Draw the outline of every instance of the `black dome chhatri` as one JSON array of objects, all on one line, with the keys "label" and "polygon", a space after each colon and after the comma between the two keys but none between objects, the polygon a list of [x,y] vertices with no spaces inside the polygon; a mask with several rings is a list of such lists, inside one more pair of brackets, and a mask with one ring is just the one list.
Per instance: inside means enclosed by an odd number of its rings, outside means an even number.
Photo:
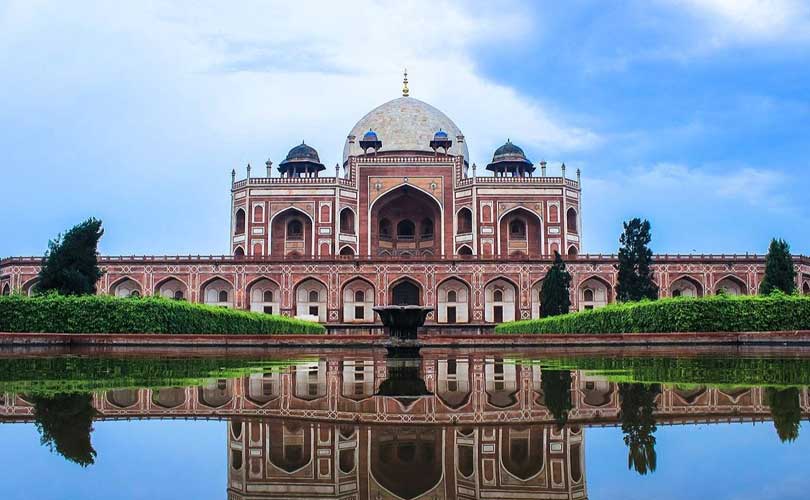
[{"label": "black dome chhatri", "polygon": [[303,143],[292,148],[288,153],[285,159],[279,164],[278,168],[279,172],[292,174],[305,173],[310,173],[325,170],[325,166],[320,161],[318,153],[314,148],[302,142]]},{"label": "black dome chhatri", "polygon": [[505,144],[496,149],[491,163],[487,165],[486,169],[494,172],[503,174],[507,172],[521,176],[524,172],[532,173],[535,169],[533,163],[528,160],[523,150],[508,139]]}]

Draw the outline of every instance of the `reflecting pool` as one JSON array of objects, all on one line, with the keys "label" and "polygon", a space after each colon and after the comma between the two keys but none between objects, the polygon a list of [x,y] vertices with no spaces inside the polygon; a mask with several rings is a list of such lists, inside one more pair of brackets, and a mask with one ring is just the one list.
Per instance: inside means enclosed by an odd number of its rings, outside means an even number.
[{"label": "reflecting pool", "polygon": [[0,442],[4,443],[2,498],[275,498],[388,499],[807,498],[810,490],[810,441],[801,424],[810,417],[810,352],[801,349],[737,350],[703,348],[686,350],[514,350],[424,349],[401,356],[377,349],[242,351],[223,356],[206,350],[143,352],[124,350],[109,352],[0,351]]}]

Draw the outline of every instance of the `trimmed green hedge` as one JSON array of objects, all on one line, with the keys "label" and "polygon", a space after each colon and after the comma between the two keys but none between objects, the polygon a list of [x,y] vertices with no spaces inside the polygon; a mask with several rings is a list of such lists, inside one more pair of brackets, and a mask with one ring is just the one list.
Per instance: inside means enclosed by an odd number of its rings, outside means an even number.
[{"label": "trimmed green hedge", "polygon": [[204,334],[322,334],[326,329],[317,323],[278,316],[262,314],[154,297],[142,298],[121,298],[97,295],[75,296],[63,296],[52,294],[30,297],[17,295],[0,296],[0,332],[43,333],[125,333]]},{"label": "trimmed green hedge", "polygon": [[724,295],[701,298],[678,298],[614,304],[598,309],[539,319],[512,322],[498,325],[494,331],[503,334],[541,334],[545,333],[570,334],[702,332],[782,331],[797,330],[810,330],[810,297],[775,293],[768,296],[732,296]]}]

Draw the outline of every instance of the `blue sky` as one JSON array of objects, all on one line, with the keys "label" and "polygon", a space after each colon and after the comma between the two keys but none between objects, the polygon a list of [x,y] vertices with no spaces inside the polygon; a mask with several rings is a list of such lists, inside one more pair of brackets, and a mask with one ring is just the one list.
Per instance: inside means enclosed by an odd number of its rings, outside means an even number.
[{"label": "blue sky", "polygon": [[438,11],[435,2],[241,2],[237,8],[220,2],[77,2],[0,0],[0,147],[2,163],[0,255],[41,254],[51,236],[90,215],[103,218],[107,232],[100,249],[107,254],[226,253],[230,171],[252,163],[259,172],[268,157],[277,163],[302,139],[318,148],[325,165],[339,162],[346,133],[365,112],[399,94],[402,67],[408,66],[412,95],[442,109],[464,130],[473,160],[481,166],[507,137],[524,147],[533,161],[548,160],[552,174],[564,160],[570,173],[582,169],[584,250],[593,253],[615,251],[622,221],[635,215],[651,219],[655,252],[764,252],[772,235],[787,238],[796,253],[810,254],[808,167],[810,152],[810,5],[800,0],[690,0],[531,2],[443,2]]}]

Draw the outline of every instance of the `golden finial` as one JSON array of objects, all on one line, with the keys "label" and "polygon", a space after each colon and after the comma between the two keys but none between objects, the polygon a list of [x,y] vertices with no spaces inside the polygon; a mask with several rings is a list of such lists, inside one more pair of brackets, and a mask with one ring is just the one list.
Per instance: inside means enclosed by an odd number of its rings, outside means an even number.
[{"label": "golden finial", "polygon": [[404,73],[403,86],[402,93],[403,97],[408,97],[409,95],[407,72],[407,68],[405,68]]}]

